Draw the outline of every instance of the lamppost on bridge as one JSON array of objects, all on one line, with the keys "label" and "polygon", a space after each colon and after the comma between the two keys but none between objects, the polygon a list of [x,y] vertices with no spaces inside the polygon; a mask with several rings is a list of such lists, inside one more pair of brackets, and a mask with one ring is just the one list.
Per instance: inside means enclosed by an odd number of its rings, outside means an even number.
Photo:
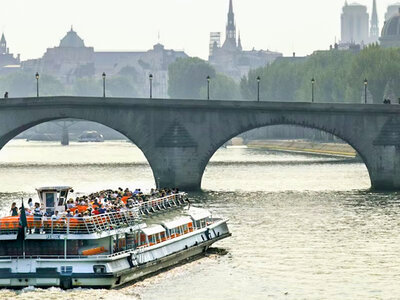
[{"label": "lamppost on bridge", "polygon": [[103,96],[105,99],[106,95],[106,74],[104,71],[102,75],[103,83]]},{"label": "lamppost on bridge", "polygon": [[257,76],[256,81],[257,79],[257,100],[259,103],[260,99],[260,83],[261,79],[260,76]]},{"label": "lamppost on bridge", "polygon": [[210,100],[210,78],[211,80],[210,76],[207,76],[206,80],[207,78],[207,100]]},{"label": "lamppost on bridge", "polygon": [[314,76],[311,80],[312,88],[312,103],[314,103],[314,91],[315,81],[316,83]]},{"label": "lamppost on bridge", "polygon": [[368,85],[368,81],[365,77],[364,82],[364,92],[365,100],[365,104],[367,104],[367,91]]},{"label": "lamppost on bridge", "polygon": [[152,90],[153,86],[152,88],[153,82],[153,76],[151,73],[149,76],[150,90],[150,99],[152,99],[153,95],[152,96],[153,92]]},{"label": "lamppost on bridge", "polygon": [[36,83],[37,91],[37,97],[39,97],[39,74],[37,71],[35,75],[36,81],[37,85]]}]

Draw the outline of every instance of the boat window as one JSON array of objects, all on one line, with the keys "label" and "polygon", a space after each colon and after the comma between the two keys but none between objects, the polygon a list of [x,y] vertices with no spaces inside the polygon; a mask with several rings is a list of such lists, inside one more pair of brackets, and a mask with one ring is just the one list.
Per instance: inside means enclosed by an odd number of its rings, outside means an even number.
[{"label": "boat window", "polygon": [[54,193],[48,193],[44,194],[46,195],[46,205],[47,209],[49,207],[54,207],[55,197]]},{"label": "boat window", "polygon": [[73,267],[71,266],[61,266],[61,273],[64,274],[72,274],[73,270]]},{"label": "boat window", "polygon": [[164,241],[166,238],[165,232],[162,232],[160,235],[161,241]]},{"label": "boat window", "polygon": [[59,197],[61,198],[59,198],[58,206],[60,206],[64,205],[64,198]]}]

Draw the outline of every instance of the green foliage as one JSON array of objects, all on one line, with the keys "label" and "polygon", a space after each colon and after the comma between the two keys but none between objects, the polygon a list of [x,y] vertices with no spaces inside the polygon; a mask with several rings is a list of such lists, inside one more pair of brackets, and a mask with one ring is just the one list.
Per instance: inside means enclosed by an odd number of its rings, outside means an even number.
[{"label": "green foliage", "polygon": [[107,92],[109,92],[110,96],[117,97],[135,97],[137,93],[136,92],[135,88],[132,82],[129,78],[120,76],[115,76],[107,80],[107,84],[106,88]]},{"label": "green foliage", "polygon": [[261,76],[260,91],[260,99],[268,101],[311,101],[311,79],[315,77],[315,102],[349,102],[360,103],[364,93],[364,79],[368,78],[368,89],[375,103],[381,103],[384,97],[390,95],[400,97],[400,49],[387,49],[381,48],[377,45],[371,45],[358,53],[337,50],[316,52],[305,59],[279,59],[266,67],[250,71],[247,77],[243,78],[240,85],[242,94],[245,99],[256,99],[257,87],[256,77]]},{"label": "green foliage", "polygon": [[204,97],[204,90],[207,86],[207,76],[214,78],[216,74],[214,68],[204,61],[198,58],[181,58],[169,65],[168,72],[169,75],[168,92],[171,98],[199,99]]},{"label": "green foliage", "polygon": [[[14,73],[9,74],[0,78],[0,89],[4,94],[7,90],[10,97],[32,97],[36,96],[37,88],[35,75],[27,72],[19,71]],[[55,77],[48,75],[44,74],[39,77],[39,91],[41,96],[45,96],[62,95],[65,91],[63,85]]]},{"label": "green foliage", "polygon": [[400,94],[400,54],[399,49],[395,48],[383,49],[376,45],[371,45],[363,50],[355,59],[351,67],[352,71],[352,77],[358,81],[362,81],[366,77],[368,80],[368,88],[372,95],[375,102],[382,103],[382,99],[388,95],[385,95],[385,91],[390,90],[390,93],[395,93],[399,98]]},{"label": "green foliage", "polygon": [[[210,79],[210,99],[221,100],[240,100],[241,98],[240,88],[238,84],[231,78],[223,74],[218,73],[215,77]],[[207,87],[205,86],[201,88],[201,98],[206,100],[207,96]]]},{"label": "green foliage", "polygon": [[72,94],[76,96],[80,96],[97,97],[102,96],[103,92],[103,88],[102,79],[98,80],[93,79],[89,78],[80,78],[82,79],[77,79],[74,83],[72,87]]}]

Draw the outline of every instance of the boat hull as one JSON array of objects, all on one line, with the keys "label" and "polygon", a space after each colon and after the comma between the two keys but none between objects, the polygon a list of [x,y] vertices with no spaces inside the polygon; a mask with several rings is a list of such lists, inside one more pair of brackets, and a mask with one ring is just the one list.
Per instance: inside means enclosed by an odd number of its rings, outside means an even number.
[{"label": "boat hull", "polygon": [[[105,258],[100,257],[88,259],[32,259],[34,258],[0,260],[0,287],[13,288],[23,288],[28,286],[43,287],[60,287],[66,289],[78,287],[103,288],[114,288],[161,271],[201,255],[214,243],[231,235],[229,231],[225,219],[210,226],[154,246]],[[105,268],[102,273],[94,271],[97,265]],[[68,274],[67,266],[71,266],[71,272]]]}]

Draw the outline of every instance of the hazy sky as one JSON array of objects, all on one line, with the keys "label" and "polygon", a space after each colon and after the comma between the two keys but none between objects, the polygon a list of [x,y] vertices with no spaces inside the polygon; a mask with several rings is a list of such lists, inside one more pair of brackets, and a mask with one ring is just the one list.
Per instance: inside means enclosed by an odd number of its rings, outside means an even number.
[{"label": "hazy sky", "polygon": [[[158,32],[160,32],[160,40],[167,48],[182,49],[192,56],[197,56],[206,59],[208,55],[209,32],[220,31],[224,34],[229,0],[50,0],[2,0],[0,25],[5,34],[11,52],[20,53],[23,59],[41,57],[47,48],[56,46],[72,25],[88,47],[92,46],[97,50],[147,50],[158,41]],[[326,49],[334,43],[335,37],[340,40],[340,13],[345,0],[233,0],[237,28],[241,32],[243,48],[248,49],[268,49],[282,52],[286,55],[291,55],[294,50],[299,55],[306,55],[317,49]],[[380,25],[382,27],[387,5],[395,2],[395,0],[377,0]],[[372,0],[358,0],[357,2],[368,6],[369,13],[372,8]]]}]

